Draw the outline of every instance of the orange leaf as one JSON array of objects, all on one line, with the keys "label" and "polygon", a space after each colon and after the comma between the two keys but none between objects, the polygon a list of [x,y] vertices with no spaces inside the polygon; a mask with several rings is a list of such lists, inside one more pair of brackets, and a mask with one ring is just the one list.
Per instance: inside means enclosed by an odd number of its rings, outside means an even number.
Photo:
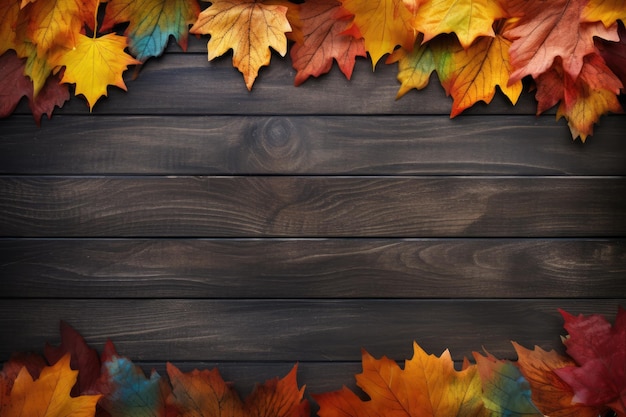
[{"label": "orange leaf", "polygon": [[509,75],[511,71],[511,66],[509,62],[508,53],[510,42],[499,34],[493,38],[485,37],[480,38],[466,50],[462,49],[456,52],[453,59],[455,72],[450,90],[450,93],[454,100],[451,113],[452,118],[479,101],[490,103],[498,86],[514,105],[522,92],[522,82],[519,80],[509,85]]},{"label": "orange leaf", "polygon": [[359,416],[388,416],[390,412],[395,416],[428,417],[472,417],[487,416],[488,411],[484,408],[481,398],[481,381],[475,365],[461,371],[456,371],[450,355],[447,350],[439,357],[427,354],[414,342],[414,357],[406,362],[403,370],[392,360],[385,357],[377,360],[364,351],[362,359],[363,365],[363,372],[357,376],[357,384],[370,397],[370,401],[362,401],[348,389],[314,396],[320,406],[320,417]]},{"label": "orange leaf", "polygon": [[28,16],[28,22],[27,37],[32,43],[36,45],[38,56],[44,56],[54,45],[62,45],[69,48],[73,47],[75,43],[76,34],[80,33],[83,23],[81,16],[82,1],[78,0],[42,0],[28,4],[23,12]]},{"label": "orange leaf", "polygon": [[359,34],[364,38],[365,46],[371,57],[373,69],[383,55],[394,52],[395,47],[399,45],[408,50],[412,50],[416,34],[410,23],[413,16],[402,0],[341,0],[343,7],[354,16],[354,23],[348,30]]},{"label": "orange leaf", "polygon": [[531,387],[531,395],[533,402],[543,414],[553,417],[596,417],[602,413],[600,409],[572,403],[574,394],[570,386],[557,376],[554,370],[568,366],[576,366],[571,359],[559,355],[554,350],[547,352],[536,346],[534,350],[529,350],[514,342],[512,343],[518,355],[517,365]]},{"label": "orange leaf", "polygon": [[70,392],[76,381],[78,372],[70,369],[70,355],[68,354],[51,367],[44,368],[37,380],[33,380],[26,368],[22,368],[13,385],[8,404],[2,414],[3,417],[43,416],[48,417],[91,417],[95,415],[95,406],[101,395],[91,395],[75,397],[70,397]]},{"label": "orange leaf", "polygon": [[495,36],[492,26],[495,20],[507,16],[498,0],[453,0],[449,1],[433,0],[425,0],[419,4],[413,24],[415,28],[424,34],[424,43],[438,35],[445,33],[455,33],[464,48],[468,48],[478,36]]},{"label": "orange leaf", "polygon": [[123,51],[127,45],[127,38],[113,34],[108,34],[101,37],[94,38],[83,35],[78,35],[76,47],[61,54],[54,61],[56,65],[66,67],[62,82],[76,83],[76,95],[81,94],[86,97],[91,111],[99,97],[107,95],[107,85],[114,85],[126,91],[126,86],[123,80],[122,75],[129,65],[141,63]]},{"label": "orange leaf", "polygon": [[0,0],[0,22],[3,22],[0,25],[0,55],[4,54],[7,50],[15,48],[15,43],[16,39],[15,30],[17,23],[20,9],[19,4],[19,0]]},{"label": "orange leaf", "polygon": [[340,70],[349,80],[355,64],[356,56],[366,56],[362,39],[357,39],[343,33],[349,24],[349,20],[337,16],[341,5],[337,0],[320,0],[313,2],[306,2],[301,5],[300,19],[302,23],[303,37],[303,42],[294,44],[291,51],[293,67],[298,71],[295,78],[295,85],[300,85],[310,76],[318,76],[331,70],[333,58],[338,62]]},{"label": "orange leaf", "polygon": [[189,416],[208,415],[218,417],[309,417],[309,406],[308,401],[302,399],[304,388],[298,389],[296,381],[297,365],[293,368],[291,372],[281,380],[276,379],[268,381],[263,385],[257,386],[243,404],[235,390],[223,380],[217,369],[209,370],[194,370],[190,372],[184,373],[168,362],[167,370],[173,389],[168,401],[170,405],[178,409],[181,416],[185,417]]},{"label": "orange leaf", "polygon": [[191,29],[190,33],[211,35],[208,45],[208,59],[211,60],[233,49],[233,63],[243,75],[247,88],[251,89],[261,67],[269,65],[271,56],[270,47],[277,51],[283,57],[287,51],[287,39],[285,33],[290,31],[291,27],[286,16],[287,7],[276,5],[269,5],[253,0],[216,0],[205,10],[201,13]]}]

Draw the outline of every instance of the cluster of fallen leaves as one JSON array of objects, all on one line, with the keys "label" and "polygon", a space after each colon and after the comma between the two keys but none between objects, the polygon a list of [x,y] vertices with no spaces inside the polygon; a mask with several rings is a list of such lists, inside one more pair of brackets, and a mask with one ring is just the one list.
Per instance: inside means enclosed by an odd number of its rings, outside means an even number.
[{"label": "cluster of fallen leaves", "polygon": [[398,63],[399,97],[411,90],[425,88],[434,71],[446,93],[453,98],[451,118],[480,101],[491,102],[497,88],[515,104],[522,91],[522,79],[529,79],[536,90],[537,114],[558,105],[557,118],[565,117],[574,138],[579,137],[584,141],[603,114],[622,111],[618,98],[626,83],[626,0],[616,0],[213,0],[202,12],[197,0],[6,0],[0,0],[0,118],[10,114],[25,95],[37,122],[70,98],[69,85],[74,85],[74,93],[85,97],[91,110],[110,85],[126,89],[122,75],[131,65],[140,65],[150,58],[162,54],[171,35],[186,50],[188,33],[210,36],[207,47],[209,61],[232,50],[233,64],[243,75],[247,88],[251,89],[261,67],[270,64],[271,49],[285,57],[290,42],[296,85],[330,71],[334,61],[349,80],[357,57],[370,57],[373,69],[385,55],[387,64]]},{"label": "cluster of fallen leaves", "polygon": [[[626,416],[626,310],[620,308],[613,326],[602,315],[574,316],[561,310],[568,336],[563,338],[567,355],[535,347],[532,351],[513,342],[518,358],[516,362],[501,360],[489,354],[473,353],[474,363],[465,358],[461,371],[457,371],[447,349],[441,356],[429,355],[415,342],[413,357],[401,368],[398,363],[386,357],[376,359],[363,350],[362,357],[363,372],[356,376],[357,385],[368,395],[366,400],[344,386],[341,390],[311,395],[319,406],[319,417],[376,417],[380,416],[433,417],[570,417]],[[154,370],[148,378],[139,366],[117,353],[111,341],[107,342],[101,356],[69,325],[61,323],[61,346],[46,346],[43,356],[32,353],[15,354],[4,366],[0,374],[0,416],[90,417],[155,416],[310,417],[310,406],[296,380],[297,365],[282,379],[275,378],[259,385],[243,402],[232,387],[222,379],[217,369],[182,372],[171,363],[167,363],[167,377],[162,377]]]}]

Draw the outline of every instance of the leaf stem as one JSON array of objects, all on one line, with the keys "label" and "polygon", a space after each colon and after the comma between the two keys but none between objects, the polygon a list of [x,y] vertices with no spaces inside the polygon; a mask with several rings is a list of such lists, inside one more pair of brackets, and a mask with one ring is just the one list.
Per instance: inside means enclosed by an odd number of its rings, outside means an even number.
[{"label": "leaf stem", "polygon": [[94,13],[94,23],[93,36],[92,34],[93,39],[96,39],[97,35],[98,25],[98,13],[100,5],[100,0],[97,0]]}]

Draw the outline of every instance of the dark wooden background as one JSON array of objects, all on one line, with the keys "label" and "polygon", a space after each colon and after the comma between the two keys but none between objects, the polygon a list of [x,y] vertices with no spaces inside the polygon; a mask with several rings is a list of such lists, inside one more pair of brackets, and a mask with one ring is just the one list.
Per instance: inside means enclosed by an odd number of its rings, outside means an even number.
[{"label": "dark wooden background", "polygon": [[352,82],[345,80],[338,70],[295,88],[290,61],[274,57],[249,94],[229,58],[207,63],[205,42],[196,40],[185,55],[173,45],[163,57],[149,61],[134,82],[127,73],[128,93],[113,88],[90,115],[84,100],[74,99],[37,129],[25,105],[0,124],[0,362],[16,351],[42,351],[45,342],[59,343],[59,320],[68,321],[99,351],[108,337],[119,351],[147,369],[171,361],[184,370],[216,366],[245,393],[257,382],[285,374],[299,362],[299,380],[311,394],[353,385],[363,347],[372,354],[402,360],[412,355],[412,340],[436,355],[448,347],[456,361],[483,347],[498,357],[515,359],[511,339],[528,347],[559,348],[562,323],[558,307],[575,314],[603,313],[612,318],[626,297],[626,115],[605,116],[587,143],[573,142],[564,121],[555,122],[554,112],[536,118],[534,97],[526,92],[514,108],[499,94],[490,105],[477,105],[452,121],[448,116],[451,103],[437,83],[396,101],[396,66],[379,66],[373,75],[368,61],[359,60]]}]

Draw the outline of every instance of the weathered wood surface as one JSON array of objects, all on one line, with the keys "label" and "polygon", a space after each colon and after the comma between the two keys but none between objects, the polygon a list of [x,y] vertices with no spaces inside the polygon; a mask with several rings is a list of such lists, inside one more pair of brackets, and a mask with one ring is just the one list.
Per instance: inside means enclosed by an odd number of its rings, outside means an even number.
[{"label": "weathered wood surface", "polygon": [[60,116],[38,128],[29,116],[14,117],[12,122],[0,121],[0,174],[123,174],[206,175],[210,174],[355,175],[626,175],[626,154],[623,150],[626,125],[624,117],[605,117],[597,129],[598,139],[591,138],[584,146],[580,141],[573,143],[568,129],[554,120],[554,116],[518,116],[462,117],[452,120],[447,116],[259,116]]},{"label": "weathered wood surface", "polygon": [[0,286],[3,296],[9,298],[244,298],[294,299],[321,298],[500,298],[611,298],[626,292],[626,239],[299,239],[0,239]]},{"label": "weathered wood surface", "polygon": [[465,300],[460,293],[458,299],[404,300],[229,300],[148,299],[48,300],[4,300],[0,307],[0,326],[8,336],[0,341],[0,357],[7,357],[11,352],[29,350],[58,339],[58,318],[68,321],[96,346],[101,347],[110,337],[119,351],[136,360],[163,361],[245,361],[254,360],[294,362],[301,361],[359,361],[361,346],[374,355],[402,359],[410,356],[414,339],[427,351],[440,353],[448,347],[456,361],[484,347],[497,357],[510,358],[514,353],[510,341],[561,349],[562,319],[557,309],[562,308],[571,313],[594,313],[614,315],[626,299],[594,300],[587,299],[479,300]]},{"label": "weathered wood surface", "polygon": [[626,236],[626,181],[618,177],[500,177],[496,178],[456,177],[112,177],[105,178],[41,177],[6,177],[0,178],[0,235],[12,237],[85,237],[89,236],[160,237],[374,237],[424,237],[611,236]]}]

